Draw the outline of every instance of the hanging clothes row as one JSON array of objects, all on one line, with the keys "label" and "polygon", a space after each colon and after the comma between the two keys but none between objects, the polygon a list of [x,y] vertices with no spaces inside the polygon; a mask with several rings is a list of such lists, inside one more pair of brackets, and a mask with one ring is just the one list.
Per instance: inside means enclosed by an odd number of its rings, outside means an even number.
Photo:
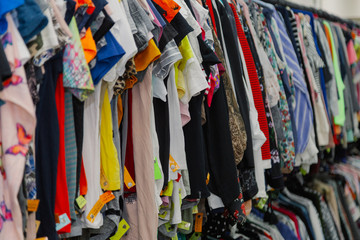
[{"label": "hanging clothes row", "polygon": [[[356,141],[359,136],[360,72],[360,30],[356,25],[324,19],[311,12],[282,5],[274,5],[257,0],[205,0],[18,0],[0,2],[0,59],[1,63],[0,100],[0,167],[2,175],[0,179],[0,239],[32,239],[44,237],[48,239],[189,239],[238,238],[237,234],[249,237],[255,230],[270,239],[280,239],[283,233],[259,225],[262,212],[251,213],[253,200],[267,202],[269,190],[282,191],[278,201],[291,210],[293,205],[291,191],[314,200],[314,196],[287,186],[283,176],[297,172],[309,173],[311,165],[333,164],[347,159],[348,152],[357,153]],[[338,192],[353,193],[355,205],[346,210],[344,196],[345,214],[340,229],[356,239],[354,210],[357,206],[358,181],[352,178],[349,188],[343,186],[350,179],[334,180]],[[324,226],[311,221],[312,226],[303,220],[306,229],[300,239],[327,238]],[[331,173],[339,176],[344,167],[339,163]],[[312,216],[315,210],[306,203],[307,214]]]}]

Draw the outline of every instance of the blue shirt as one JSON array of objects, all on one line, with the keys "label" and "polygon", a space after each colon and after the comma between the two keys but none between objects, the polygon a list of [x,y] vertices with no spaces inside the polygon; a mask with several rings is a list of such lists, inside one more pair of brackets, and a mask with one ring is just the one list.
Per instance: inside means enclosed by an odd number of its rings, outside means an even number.
[{"label": "blue shirt", "polygon": [[[281,42],[282,47],[284,52],[285,58],[288,68],[292,70],[293,74],[293,80],[295,91],[295,107],[292,113],[296,128],[302,130],[296,132],[296,142],[295,140],[296,153],[300,153],[304,152],[308,144],[310,133],[311,128],[313,123],[313,113],[309,95],[308,91],[304,77],[304,73],[300,67],[294,48],[290,39],[287,33],[286,29],[282,20],[275,9],[273,5],[269,4],[265,4],[261,2],[261,5],[268,8],[272,11],[272,16],[276,22],[279,30]],[[253,2],[259,2],[261,1],[255,0]]]},{"label": "blue shirt", "polygon": [[99,83],[99,82],[104,76],[120,59],[125,53],[124,49],[119,44],[111,33],[112,32],[109,32],[104,35],[107,44],[100,49],[97,54],[96,59],[96,65],[91,70],[91,74],[95,85]]}]

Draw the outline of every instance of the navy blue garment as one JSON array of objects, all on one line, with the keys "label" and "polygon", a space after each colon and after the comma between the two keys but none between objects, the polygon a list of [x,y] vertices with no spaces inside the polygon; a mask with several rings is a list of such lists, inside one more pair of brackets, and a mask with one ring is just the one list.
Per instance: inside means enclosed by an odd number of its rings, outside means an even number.
[{"label": "navy blue garment", "polygon": [[[211,108],[205,103],[206,122],[203,126],[205,139],[207,150],[207,157],[210,174],[210,182],[209,186],[212,193],[214,193],[221,198],[225,206],[230,206],[235,199],[240,195],[240,191],[237,176],[237,171],[235,163],[230,131],[228,107],[226,101],[225,88],[221,77],[220,82],[220,86],[218,90],[214,95],[212,101]],[[256,184],[253,188],[249,189],[249,193],[250,197],[255,196],[258,191]]]},{"label": "navy blue garment", "polygon": [[284,239],[289,240],[296,240],[298,239],[295,233],[285,224],[279,221],[276,225],[276,226],[283,237]]},{"label": "navy blue garment", "polygon": [[91,15],[86,14],[83,19],[83,20],[79,26],[78,25],[79,30],[83,28],[84,27],[87,29],[96,18],[99,14],[104,8],[107,4],[108,4],[106,0],[92,0],[95,6],[95,9]]},{"label": "navy blue garment", "polygon": [[[169,168],[170,142],[169,116],[168,95],[166,95],[166,100],[165,102],[158,98],[153,98],[154,115],[156,131],[158,139],[159,145],[159,155],[163,173],[164,181],[163,189],[167,188],[168,182]],[[186,139],[185,140],[186,158],[189,159],[188,153],[188,149],[186,149]],[[164,80],[165,87],[167,85],[168,76]],[[192,105],[190,100],[189,108],[190,114]],[[184,137],[186,138],[185,131],[184,129]],[[191,190],[193,187],[191,184]],[[191,120],[188,124],[192,121]]]},{"label": "navy blue garment", "polygon": [[192,97],[189,103],[189,110],[191,117],[191,119],[183,128],[185,143],[185,147],[186,159],[188,168],[191,191],[191,195],[187,198],[205,198],[211,195],[210,194],[207,184],[206,186],[206,147],[204,140],[204,134],[202,126],[201,107],[204,94],[204,90],[199,95]]},{"label": "navy blue garment", "polygon": [[83,130],[84,124],[83,126],[84,108],[84,102],[82,102],[77,98],[74,95],[72,99],[73,105],[74,123],[75,129],[76,145],[77,153],[76,184],[76,199],[79,193],[80,179],[81,169],[82,159],[83,139]]},{"label": "navy blue garment", "polygon": [[62,66],[62,54],[59,53],[45,63],[45,72],[44,79],[40,87],[39,95],[40,100],[36,108],[36,115],[37,119],[35,144],[36,150],[36,178],[37,196],[40,201],[37,213],[37,218],[41,223],[37,233],[37,237],[47,237],[52,240],[58,239],[55,227],[55,218],[54,214],[55,204],[56,189],[57,169],[59,149],[59,132],[58,117],[55,98],[56,83],[58,79],[59,75],[63,71]]},{"label": "navy blue garment", "polygon": [[18,29],[22,37],[26,44],[31,38],[32,38],[38,34],[46,27],[48,23],[48,19],[47,18],[42,12],[40,8],[34,0],[25,0],[25,4],[24,4],[20,6],[16,9],[19,24]]}]

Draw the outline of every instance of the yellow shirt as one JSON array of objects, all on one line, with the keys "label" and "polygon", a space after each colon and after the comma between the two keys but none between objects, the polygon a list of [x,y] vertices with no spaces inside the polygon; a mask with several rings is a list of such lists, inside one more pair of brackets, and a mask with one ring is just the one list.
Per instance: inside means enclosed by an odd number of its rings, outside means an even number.
[{"label": "yellow shirt", "polygon": [[101,111],[100,136],[101,136],[100,143],[100,148],[101,170],[101,185],[102,189],[111,191],[120,189],[120,168],[118,158],[118,154],[115,146],[113,140],[113,130],[112,121],[111,108],[107,88],[104,95],[104,99]]}]

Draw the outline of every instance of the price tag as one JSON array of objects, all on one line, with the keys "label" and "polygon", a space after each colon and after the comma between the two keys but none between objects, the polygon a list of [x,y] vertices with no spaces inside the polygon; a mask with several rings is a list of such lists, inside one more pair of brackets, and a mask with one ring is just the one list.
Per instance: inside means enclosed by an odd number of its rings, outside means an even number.
[{"label": "price tag", "polygon": [[122,236],[128,231],[130,227],[128,223],[124,220],[126,219],[122,219],[119,224],[117,231],[111,238],[110,236],[110,240],[117,240],[121,239]]},{"label": "price tag", "polygon": [[38,208],[39,203],[39,199],[35,199],[33,200],[29,199],[27,200],[28,210],[30,212],[36,212]]},{"label": "price tag", "polygon": [[172,196],[173,190],[173,180],[172,180],[168,182],[168,186],[167,187],[163,193],[164,196],[170,196],[168,197]]},{"label": "price tag", "polygon": [[208,185],[210,178],[210,173],[207,173],[206,184],[207,185]]},{"label": "price tag", "polygon": [[104,205],[114,199],[115,197],[112,193],[111,191],[108,191],[99,196],[101,197],[99,199],[90,211],[86,218],[92,223],[93,223],[97,215],[101,210],[104,206]]},{"label": "price tag", "polygon": [[42,237],[41,238],[37,238],[34,240],[48,240],[48,237]]},{"label": "price tag", "polygon": [[195,232],[190,238],[189,240],[197,240],[201,239],[201,233]]},{"label": "price tag", "polygon": [[60,223],[59,214],[55,213],[54,215],[55,219],[55,223],[57,224]]},{"label": "price tag", "polygon": [[307,172],[304,168],[300,168],[300,172],[304,177],[307,173]]},{"label": "price tag", "polygon": [[200,233],[202,232],[203,213],[197,213],[195,216],[195,232]]},{"label": "price tag", "polygon": [[37,233],[40,225],[40,221],[38,220],[35,221],[35,225],[36,233]]},{"label": "price tag", "polygon": [[165,217],[166,217],[168,212],[167,211],[163,212],[165,213],[159,214],[159,218],[165,219]]},{"label": "price tag", "polygon": [[109,202],[115,198],[115,197],[111,191],[108,191],[104,193],[100,196],[101,201],[105,204]]},{"label": "price tag", "polygon": [[189,230],[191,225],[189,222],[182,221],[179,225],[178,223],[178,228],[181,229],[185,230]]},{"label": "price tag", "polygon": [[154,174],[155,180],[158,180],[162,178],[162,176],[160,168],[158,164],[158,161],[156,157],[155,156],[154,165]]},{"label": "price tag", "polygon": [[92,223],[93,223],[97,215],[101,210],[104,206],[104,204],[101,199],[101,197],[95,204],[91,210],[90,211],[86,218]]},{"label": "price tag", "polygon": [[124,167],[124,182],[128,189],[129,189],[135,186],[136,185],[134,181],[131,176],[126,167]]},{"label": "price tag", "polygon": [[76,197],[76,202],[79,208],[81,209],[86,205],[87,201],[81,194],[77,199]]},{"label": "price tag", "polygon": [[268,196],[265,197],[260,199],[258,203],[256,205],[257,208],[262,209],[263,209],[268,199]]},{"label": "price tag", "polygon": [[107,190],[108,188],[108,181],[106,176],[102,167],[100,167],[100,183],[103,190]]},{"label": "price tag", "polygon": [[176,172],[180,167],[178,164],[170,154],[169,156],[169,161],[170,169],[174,172]]},{"label": "price tag", "polygon": [[167,232],[171,232],[173,229],[174,231],[174,229],[170,222],[166,222],[168,223],[165,223],[165,227]]},{"label": "price tag", "polygon": [[56,224],[56,231],[59,231],[60,230],[69,224],[71,224],[71,222],[69,218],[65,212],[64,214],[60,215],[59,218],[59,223]]},{"label": "price tag", "polygon": [[197,214],[198,212],[198,207],[196,204],[193,208],[192,214]]}]

